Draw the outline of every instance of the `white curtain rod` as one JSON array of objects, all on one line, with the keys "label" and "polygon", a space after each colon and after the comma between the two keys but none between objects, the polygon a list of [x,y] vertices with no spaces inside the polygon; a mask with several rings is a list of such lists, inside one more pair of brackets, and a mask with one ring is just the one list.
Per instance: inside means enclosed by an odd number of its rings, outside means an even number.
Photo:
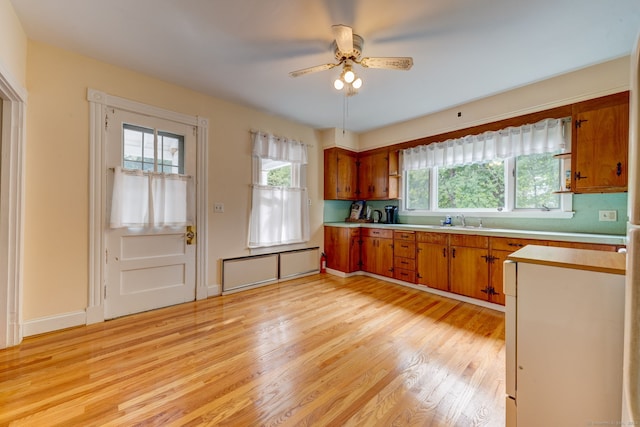
[{"label": "white curtain rod", "polygon": [[[278,138],[285,138],[268,132],[258,130],[250,129],[250,134],[259,134],[272,135]],[[313,145],[299,141],[297,141],[306,146],[312,148],[315,146]],[[287,139],[292,139],[290,138],[286,138]]]}]

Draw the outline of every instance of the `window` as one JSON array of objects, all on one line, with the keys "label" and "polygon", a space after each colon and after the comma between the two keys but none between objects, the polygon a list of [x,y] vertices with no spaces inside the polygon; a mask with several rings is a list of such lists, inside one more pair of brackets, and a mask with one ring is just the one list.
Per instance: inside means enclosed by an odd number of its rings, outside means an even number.
[{"label": "window", "polygon": [[123,167],[127,169],[134,169],[148,171],[154,171],[167,173],[184,174],[184,136],[128,124],[123,124]]},{"label": "window", "polygon": [[549,154],[534,154],[530,155],[520,156],[515,159],[515,209],[560,209],[560,198],[558,194],[554,194],[560,187],[560,160]]},{"label": "window", "polygon": [[462,211],[495,212],[533,210],[563,210],[563,200],[556,192],[561,189],[561,176],[564,172],[561,162],[554,154],[563,151],[565,128],[570,128],[560,119],[547,119],[535,124],[501,130],[403,150],[404,189],[404,209],[419,211]]},{"label": "window", "polygon": [[304,242],[309,240],[309,222],[308,199],[306,184],[306,174],[307,152],[305,145],[296,141],[280,138],[269,134],[253,133],[253,178],[251,215],[249,231],[249,247],[263,247]]}]

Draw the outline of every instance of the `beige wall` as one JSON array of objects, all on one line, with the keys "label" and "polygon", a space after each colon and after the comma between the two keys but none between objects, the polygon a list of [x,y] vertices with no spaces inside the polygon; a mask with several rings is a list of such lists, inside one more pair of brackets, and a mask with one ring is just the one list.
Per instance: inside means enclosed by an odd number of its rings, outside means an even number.
[{"label": "beige wall", "polygon": [[[363,151],[379,147],[407,141],[508,118],[614,93],[629,89],[630,64],[629,57],[623,57],[618,59],[559,76],[496,95],[471,102],[439,112],[394,125],[367,132],[359,135],[359,150]],[[457,117],[459,111],[462,117]]]},{"label": "beige wall", "polygon": [[0,0],[0,68],[6,73],[11,74],[8,76],[24,87],[26,86],[27,38],[21,25],[9,0]]},{"label": "beige wall", "polygon": [[[82,310],[86,307],[88,283],[88,229],[89,107],[86,89],[91,88],[110,94],[178,112],[209,118],[209,128],[209,285],[219,284],[219,258],[241,256],[249,254],[246,248],[250,198],[251,164],[249,130],[258,129],[300,140],[311,145],[308,183],[311,202],[311,246],[322,246],[322,174],[321,165],[322,143],[318,132],[310,128],[248,108],[223,101],[133,72],[30,40],[28,47],[27,70],[27,89],[30,95],[27,116],[25,252],[24,263],[24,303],[23,320],[28,320]],[[225,213],[212,213],[212,207],[215,202],[225,203]]]}]

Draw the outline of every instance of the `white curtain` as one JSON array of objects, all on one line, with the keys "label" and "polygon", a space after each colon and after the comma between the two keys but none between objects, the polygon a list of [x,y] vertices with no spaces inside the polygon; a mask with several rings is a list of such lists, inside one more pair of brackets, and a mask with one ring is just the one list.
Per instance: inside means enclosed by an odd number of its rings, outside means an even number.
[{"label": "white curtain", "polygon": [[436,166],[457,166],[531,154],[536,154],[556,152],[564,148],[563,119],[546,119],[534,124],[529,124],[518,127],[511,127],[498,131],[493,131],[421,146],[403,150],[403,170],[409,170],[424,169]]},{"label": "white curtain", "polygon": [[254,185],[252,192],[252,207],[249,237],[249,246],[254,247],[280,245],[309,241],[309,227],[308,194],[306,188],[291,188]]},{"label": "white curtain", "polygon": [[269,159],[292,163],[292,178],[291,187],[281,187],[269,186],[260,181],[261,177],[260,167],[254,167],[252,191],[252,203],[250,219],[248,243],[249,247],[262,247],[304,242],[309,240],[310,233],[309,228],[308,192],[304,186],[306,182],[303,165],[307,163],[307,148],[305,144],[292,140],[256,131],[252,136],[252,152],[255,164],[259,164],[261,159]]},{"label": "white curtain", "polygon": [[156,226],[154,227],[171,226],[181,226],[193,224],[190,199],[190,177],[180,175],[155,173],[138,170],[130,170],[116,167],[114,171],[114,180],[110,220],[111,228]]}]

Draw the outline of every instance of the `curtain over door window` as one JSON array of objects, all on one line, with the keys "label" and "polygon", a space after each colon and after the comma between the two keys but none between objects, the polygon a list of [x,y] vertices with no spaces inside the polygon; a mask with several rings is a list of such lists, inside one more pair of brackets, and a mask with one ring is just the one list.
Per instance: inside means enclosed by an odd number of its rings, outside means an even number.
[{"label": "curtain over door window", "polygon": [[306,181],[307,147],[303,143],[269,134],[256,132],[252,134],[253,152],[253,170],[252,203],[249,232],[249,247],[262,247],[304,242],[309,240],[309,214]]}]

